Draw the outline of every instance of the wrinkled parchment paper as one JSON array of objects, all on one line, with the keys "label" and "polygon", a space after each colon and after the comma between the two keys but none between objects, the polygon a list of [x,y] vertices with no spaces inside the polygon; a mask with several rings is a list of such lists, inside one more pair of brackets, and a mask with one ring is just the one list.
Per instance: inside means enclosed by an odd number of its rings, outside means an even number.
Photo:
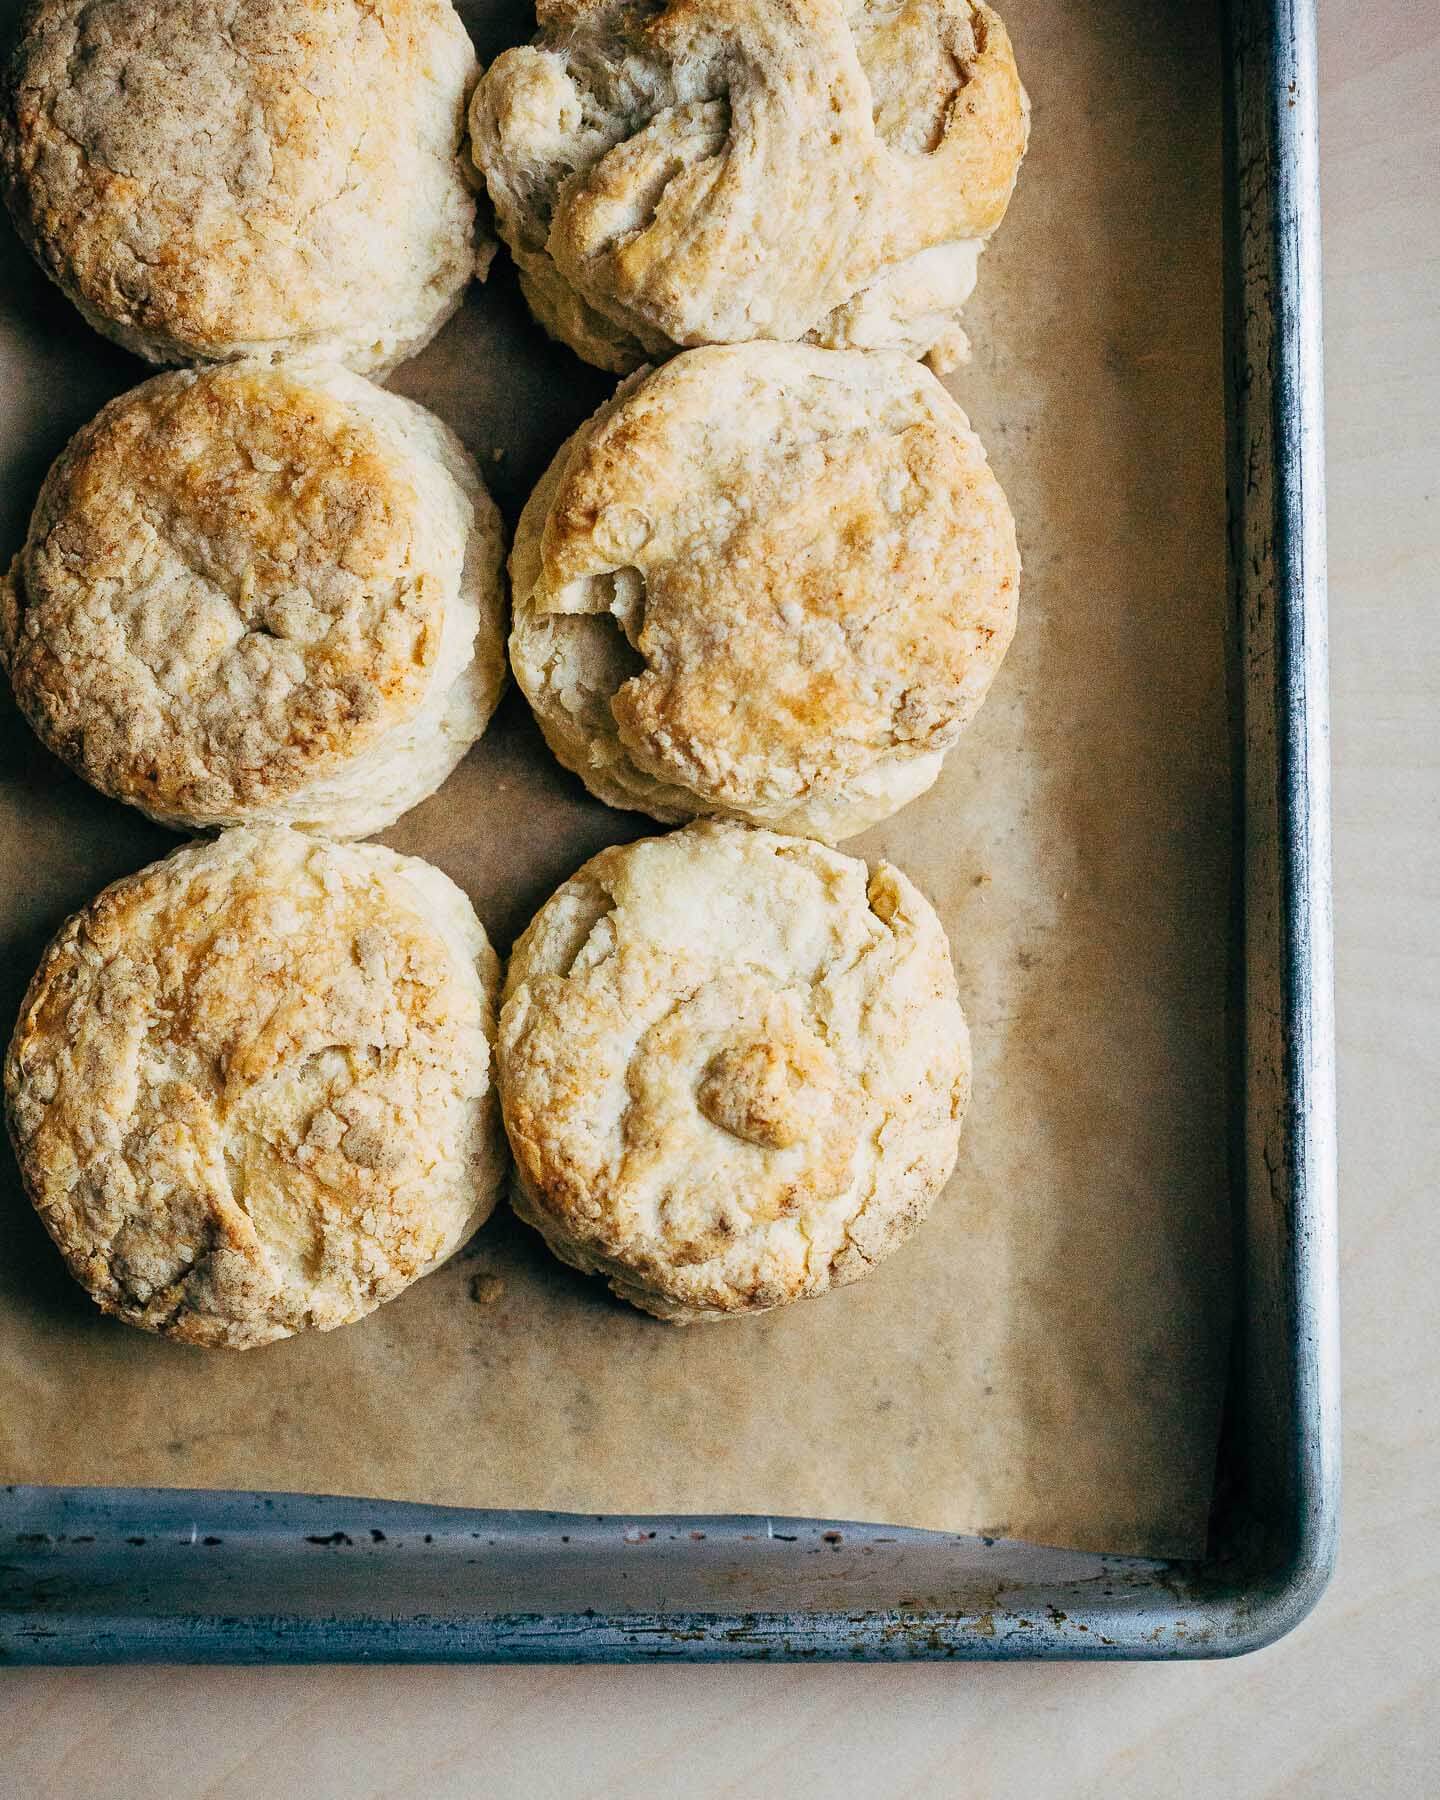
[{"label": "wrinkled parchment paper", "polygon": [[[1204,1543],[1228,1322],[1225,1058],[1229,772],[1225,708],[1218,52],[1210,5],[1013,0],[1005,8],[1035,107],[1034,146],[967,317],[976,357],[953,379],[1017,511],[1025,567],[1020,634],[987,705],[930,795],[846,849],[897,861],[935,899],[949,928],[977,1052],[976,1089],[956,1178],[912,1243],[862,1285],[764,1318],[677,1330],[630,1311],[558,1263],[503,1210],[454,1262],[357,1327],[238,1356],[172,1346],[103,1319],[70,1280],[23,1198],[7,1151],[0,1171],[0,1479],[290,1489],[475,1505],[620,1512],[737,1511],[836,1517],[998,1534],[1121,1553],[1190,1554]],[[552,763],[515,694],[445,790],[401,821],[386,841],[436,861],[466,888],[502,951],[553,887],[601,845],[656,828],[594,802]],[[445,416],[478,455],[510,522],[553,449],[612,385],[529,324],[504,256],[441,338],[392,382]],[[92,792],[39,749],[5,694],[0,700],[0,1003],[6,1031],[47,936],[103,884],[170,849],[173,837]],[[43,470],[73,430],[144,370],[97,338],[30,266],[5,227],[0,262],[0,547],[17,546]],[[529,31],[514,0],[469,14],[482,57]]]}]

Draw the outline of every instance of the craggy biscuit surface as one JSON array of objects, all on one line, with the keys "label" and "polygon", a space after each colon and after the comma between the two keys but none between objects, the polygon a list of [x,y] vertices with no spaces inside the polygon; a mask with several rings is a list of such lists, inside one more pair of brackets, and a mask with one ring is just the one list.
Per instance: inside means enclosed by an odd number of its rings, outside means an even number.
[{"label": "craggy biscuit surface", "polygon": [[24,548],[0,589],[0,652],[20,706],[45,742],[96,786],[165,822],[196,828],[274,819],[356,837],[378,830],[435,789],[485,727],[505,681],[502,539],[498,514],[460,442],[425,409],[341,368],[294,370],[242,364],[161,375],[115,400],[72,440],[44,483]]},{"label": "craggy biscuit surface", "polygon": [[964,0],[538,0],[536,40],[498,56],[478,83],[470,108],[472,153],[484,176],[532,309],[546,329],[593,363],[620,373],[676,347],[767,338],[850,348],[898,348],[946,368],[964,353],[956,315],[974,285],[977,250],[1004,217],[1028,137],[1028,105],[1003,23],[987,5]]},{"label": "craggy biscuit surface", "polygon": [[107,1313],[182,1342],[238,1348],[351,1322],[391,1298],[454,1251],[491,1212],[504,1160],[489,1068],[498,963],[465,896],[435,868],[372,845],[333,845],[282,828],[237,830],[174,855],[108,888],[59,932],[29,988],[5,1067],[9,1122],[26,1189],[75,1277]]},{"label": "craggy biscuit surface", "polygon": [[17,228],[43,267],[97,329],[154,362],[325,356],[364,371],[385,370],[419,349],[452,313],[476,267],[475,207],[462,153],[465,105],[476,71],[473,47],[447,0],[42,0],[37,0],[11,59],[0,131],[0,171]]},{"label": "craggy biscuit surface", "polygon": [[768,1309],[855,1280],[898,1247],[923,1216],[953,1167],[970,1083],[969,1045],[944,932],[931,906],[895,868],[866,864],[808,841],[708,820],[671,835],[601,852],[555,893],[518,942],[509,966],[496,1049],[502,1108],[517,1168],[513,1204],[567,1263],[605,1276],[618,1296],[660,1317],[683,1323]]},{"label": "craggy biscuit surface", "polygon": [[671,821],[709,813],[834,840],[885,818],[934,782],[943,755],[981,704],[1015,630],[1020,569],[1012,514],[965,416],[929,371],[897,353],[840,353],[803,346],[755,344],[690,351],[629,384],[563,447],[523,512],[511,560],[514,600],[510,661],[553,750],[602,800]]}]

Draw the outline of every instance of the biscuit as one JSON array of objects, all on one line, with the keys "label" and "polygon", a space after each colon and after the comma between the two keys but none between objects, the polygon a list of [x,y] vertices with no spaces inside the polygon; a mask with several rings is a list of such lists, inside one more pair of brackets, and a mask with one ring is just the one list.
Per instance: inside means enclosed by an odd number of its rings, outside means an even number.
[{"label": "biscuit", "polygon": [[284,828],[240,829],[189,847],[108,888],[58,933],[29,989],[4,1069],[10,1128],[27,1191],[75,1277],[105,1312],[180,1342],[240,1349],[352,1322],[401,1291],[456,1250],[491,1212],[505,1161],[489,1068],[499,964],[464,894],[433,866],[374,845],[333,845]]},{"label": "biscuit", "polygon": [[18,231],[41,265],[96,329],[154,363],[203,362],[248,357],[335,360],[367,373],[387,370],[422,347],[454,311],[477,266],[474,196],[463,146],[465,105],[477,71],[471,41],[446,0],[234,0],[221,7],[191,0],[37,0],[12,56],[0,120],[0,174]]},{"label": "biscuit", "polygon": [[423,408],[345,370],[234,365],[160,375],[109,404],[69,445],[44,482],[25,545],[0,588],[0,653],[20,706],[44,742],[94,785],[163,822],[192,829],[275,820],[352,838],[377,831],[436,789],[484,729],[505,683],[503,549],[498,514],[460,441]]},{"label": "biscuit", "polygon": [[619,0],[537,0],[537,38],[496,58],[477,85],[470,107],[471,145],[532,310],[545,329],[597,366],[621,373],[675,348],[764,338],[842,348],[897,348],[945,369],[965,353],[957,316],[974,283],[978,251],[1004,217],[1028,138],[1028,104],[1002,20],[975,0]]},{"label": "biscuit", "polygon": [[943,755],[981,704],[1015,630],[1020,567],[1011,512],[963,413],[928,370],[896,353],[844,353],[791,345],[750,344],[690,351],[629,384],[562,448],[521,516],[511,560],[514,606],[510,661],[553,751],[601,800],[670,822],[709,813],[834,841],[888,816],[935,781]]},{"label": "biscuit", "polygon": [[710,820],[596,855],[546,903],[513,950],[500,1017],[496,1059],[504,1119],[517,1166],[512,1204],[567,1264],[605,1276],[616,1295],[659,1317],[682,1323],[766,1310],[855,1280],[897,1248],[919,1222],[953,1168],[970,1082],[969,1043],[944,932],[931,906],[897,869],[866,864],[811,842]]}]

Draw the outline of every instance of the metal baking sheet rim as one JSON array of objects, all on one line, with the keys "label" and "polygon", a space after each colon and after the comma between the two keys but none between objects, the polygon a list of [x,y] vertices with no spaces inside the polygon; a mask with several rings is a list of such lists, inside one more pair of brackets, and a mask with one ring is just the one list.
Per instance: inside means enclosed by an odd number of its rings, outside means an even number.
[{"label": "metal baking sheet rim", "polygon": [[1243,895],[1235,1145],[1243,1299],[1209,1558],[1199,1563],[1152,1562],[840,1521],[582,1516],[470,1511],[324,1497],[174,1490],[17,1487],[0,1489],[0,1664],[230,1662],[1212,1657],[1255,1651],[1292,1629],[1320,1598],[1335,1560],[1339,1502],[1336,1194],[1318,198],[1314,0],[1233,0],[1226,10],[1227,306],[1231,568]]}]

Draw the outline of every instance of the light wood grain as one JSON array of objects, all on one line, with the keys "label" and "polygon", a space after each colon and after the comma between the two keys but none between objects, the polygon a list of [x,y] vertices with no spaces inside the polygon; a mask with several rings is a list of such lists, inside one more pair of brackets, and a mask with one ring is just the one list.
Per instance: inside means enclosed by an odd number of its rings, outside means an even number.
[{"label": "light wood grain", "polygon": [[1440,7],[1431,0],[1321,0],[1345,1343],[1345,1534],[1340,1574],[1318,1613],[1289,1640],[1252,1660],[1197,1666],[813,1669],[105,1671],[11,1676],[0,1683],[0,1796],[242,1800],[266,1797],[654,1796],[1004,1795],[1414,1797],[1440,1792],[1440,1350],[1434,1296],[1440,1237],[1440,515]]}]

